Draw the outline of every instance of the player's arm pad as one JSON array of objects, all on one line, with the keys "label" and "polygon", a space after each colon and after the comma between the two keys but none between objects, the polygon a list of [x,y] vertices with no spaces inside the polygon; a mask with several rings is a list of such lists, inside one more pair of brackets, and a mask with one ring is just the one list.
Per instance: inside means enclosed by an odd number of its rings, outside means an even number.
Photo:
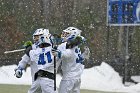
[{"label": "player's arm pad", "polygon": [[29,55],[30,50],[32,50],[32,46],[29,46],[25,51],[25,53],[28,57]]},{"label": "player's arm pad", "polygon": [[66,49],[69,49],[81,44],[82,42],[82,37],[78,36],[73,40],[67,41],[66,45]]}]

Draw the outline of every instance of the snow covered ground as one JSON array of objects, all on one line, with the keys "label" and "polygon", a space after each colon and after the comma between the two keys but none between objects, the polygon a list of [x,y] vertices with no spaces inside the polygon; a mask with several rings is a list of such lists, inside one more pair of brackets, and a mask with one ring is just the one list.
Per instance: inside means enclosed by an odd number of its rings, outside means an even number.
[{"label": "snow covered ground", "polygon": [[[85,69],[83,73],[81,78],[82,80],[81,85],[81,89],[96,90],[104,91],[119,92],[136,93],[140,93],[140,83],[136,84],[137,85],[133,84],[129,86],[124,86],[122,83],[122,79],[117,72],[115,72],[113,68],[104,62],[101,62],[103,63],[99,66],[96,66],[89,69]],[[26,73],[25,71],[22,78],[16,78],[14,75],[14,70],[16,67],[16,65],[9,65],[11,66],[6,66],[0,67],[0,84],[18,84],[31,85],[31,81],[30,68],[27,68],[27,69]],[[57,75],[57,86],[58,88],[61,78],[61,76],[59,75]],[[137,81],[140,82],[140,76],[133,76],[132,78]]]}]

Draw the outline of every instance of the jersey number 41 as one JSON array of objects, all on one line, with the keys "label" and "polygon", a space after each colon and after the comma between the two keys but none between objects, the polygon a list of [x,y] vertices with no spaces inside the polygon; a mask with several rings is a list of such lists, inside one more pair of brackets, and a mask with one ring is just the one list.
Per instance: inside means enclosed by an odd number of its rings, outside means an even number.
[{"label": "jersey number 41", "polygon": [[[46,52],[48,53],[43,53],[39,55],[38,65],[42,65],[46,64],[46,62],[47,60],[49,64],[50,62],[51,64],[52,60],[50,52]],[[46,57],[46,58],[45,59],[45,57]]]}]

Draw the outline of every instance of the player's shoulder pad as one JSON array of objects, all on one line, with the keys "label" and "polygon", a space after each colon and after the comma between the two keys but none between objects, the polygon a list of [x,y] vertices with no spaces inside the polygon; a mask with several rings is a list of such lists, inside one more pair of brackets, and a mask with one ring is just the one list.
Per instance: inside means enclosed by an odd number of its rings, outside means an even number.
[{"label": "player's shoulder pad", "polygon": [[29,55],[30,50],[32,50],[32,46],[29,46],[27,49],[26,47],[25,54],[27,54],[28,57]]}]

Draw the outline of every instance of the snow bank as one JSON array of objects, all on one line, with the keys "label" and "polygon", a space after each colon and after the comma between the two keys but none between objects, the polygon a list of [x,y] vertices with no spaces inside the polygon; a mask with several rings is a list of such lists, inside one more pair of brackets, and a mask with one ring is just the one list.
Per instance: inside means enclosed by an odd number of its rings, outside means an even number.
[{"label": "snow bank", "polygon": [[[101,62],[103,63],[99,66],[96,66],[89,69],[85,69],[83,73],[81,78],[82,80],[81,85],[81,89],[97,90],[104,91],[122,92],[135,93],[140,93],[140,83],[136,85],[132,85],[127,87],[122,84],[122,79],[119,75],[111,66],[104,62]],[[12,65],[10,66],[4,66],[0,68],[0,83],[3,84],[18,84],[31,85],[31,81],[30,68],[27,68],[27,69],[26,73],[25,71],[22,78],[16,78],[14,75],[14,70],[16,67],[16,65]],[[61,78],[61,76],[59,75],[57,75],[57,86],[58,88]],[[140,80],[140,77],[134,76],[136,77],[131,77],[134,79]]]}]

